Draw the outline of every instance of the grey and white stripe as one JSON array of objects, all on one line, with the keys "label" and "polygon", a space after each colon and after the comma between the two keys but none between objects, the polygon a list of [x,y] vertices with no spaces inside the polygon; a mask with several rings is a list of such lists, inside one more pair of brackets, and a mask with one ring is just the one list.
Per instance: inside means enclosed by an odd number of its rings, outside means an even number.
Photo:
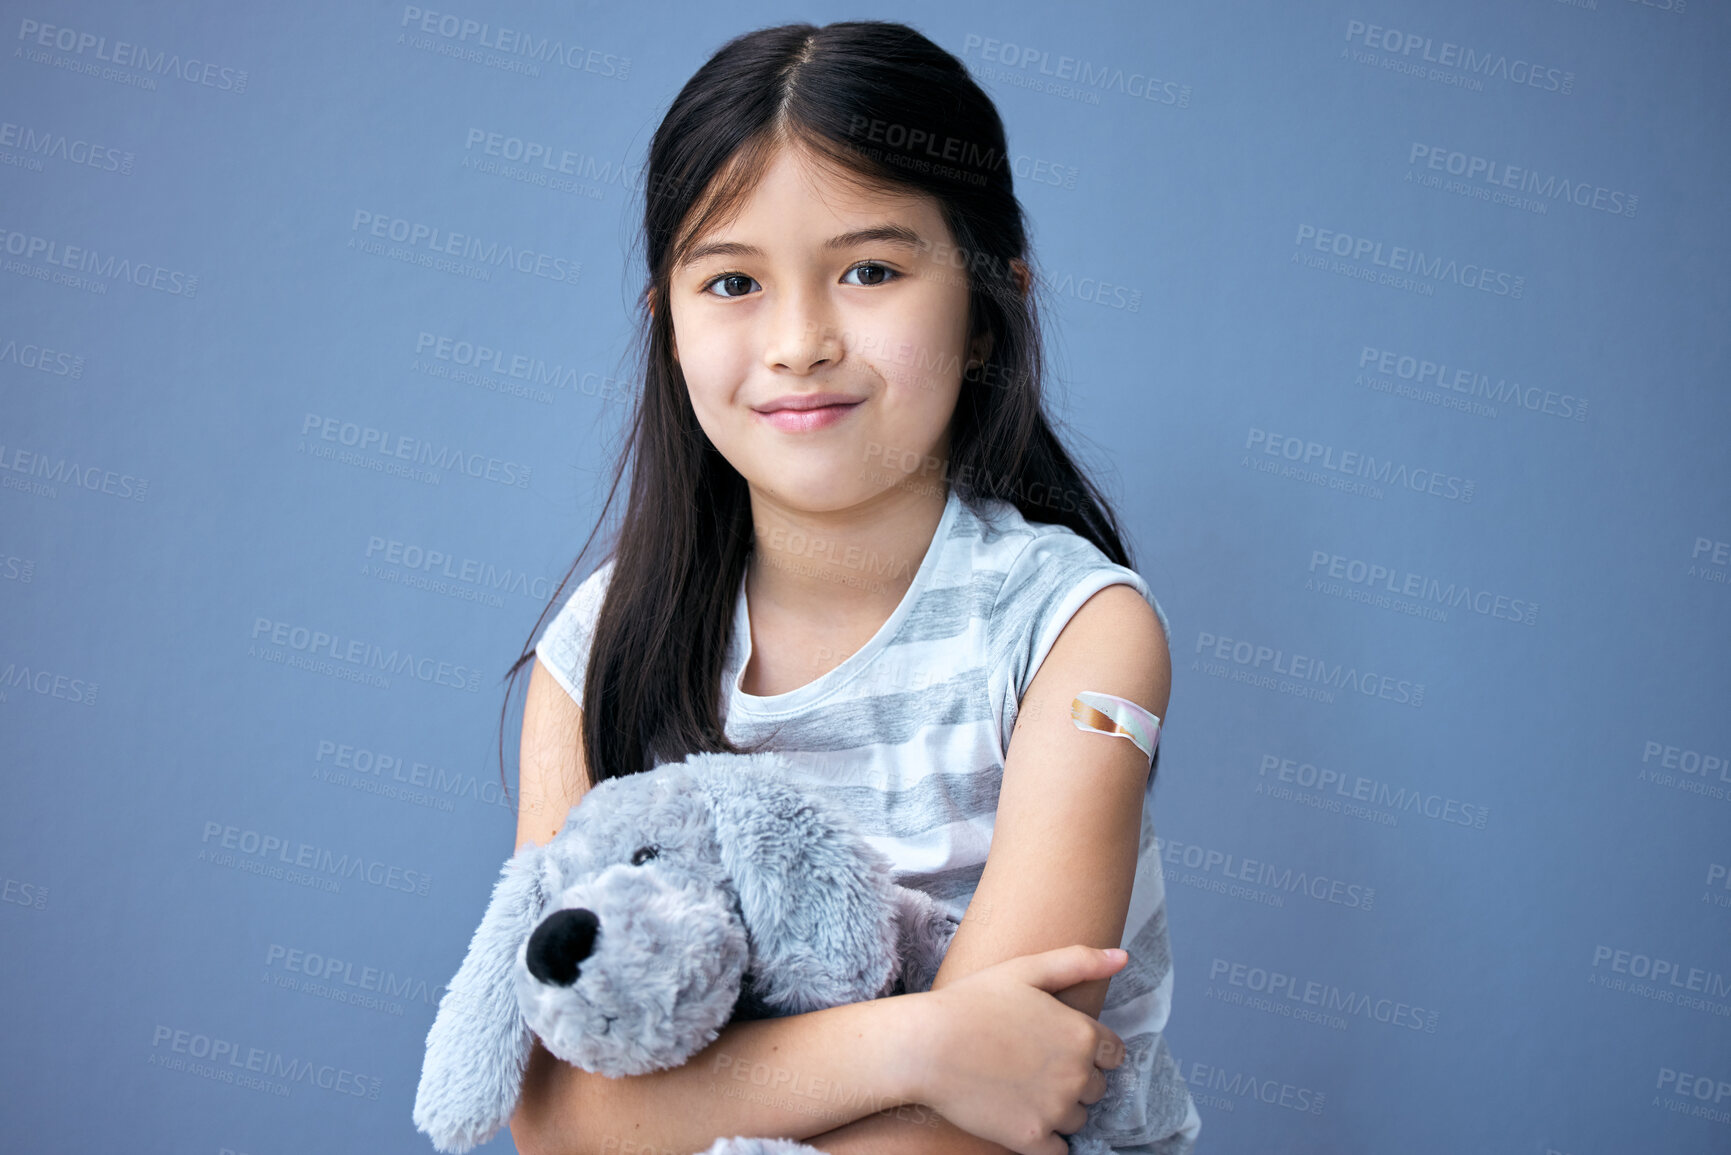
[{"label": "grey and white stripe", "polygon": [[[934,537],[902,602],[865,646],[813,682],[776,696],[742,693],[738,680],[751,655],[749,609],[743,588],[736,602],[733,637],[723,675],[723,700],[728,737],[746,745],[763,740],[786,756],[799,783],[839,804],[894,865],[896,881],[925,891],[955,919],[964,916],[990,847],[1008,737],[1013,732],[1018,702],[1065,623],[1092,594],[1110,584],[1130,584],[1153,606],[1170,643],[1170,623],[1147,585],[1135,571],[1113,564],[1089,541],[1065,527],[1027,521],[1008,502],[963,502],[952,488]],[[1090,1108],[1087,1127],[1071,1139],[1072,1152],[1187,1152],[1201,1123],[1163,1035],[1171,1007],[1172,973],[1162,872],[1153,847],[1152,809],[1145,798],[1138,863],[1123,941],[1132,959],[1110,982],[1100,1020],[1126,1040],[1127,1060],[1108,1076],[1108,1094]],[[609,561],[579,587],[544,632],[535,651],[554,678],[580,703],[590,629],[612,567]]]}]

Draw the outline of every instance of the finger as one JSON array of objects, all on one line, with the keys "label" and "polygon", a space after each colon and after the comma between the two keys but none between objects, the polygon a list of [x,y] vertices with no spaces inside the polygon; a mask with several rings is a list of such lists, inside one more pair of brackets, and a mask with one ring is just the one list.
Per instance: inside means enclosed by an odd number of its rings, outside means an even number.
[{"label": "finger", "polygon": [[1079,1102],[1073,1102],[1070,1107],[1058,1120],[1054,1130],[1060,1134],[1073,1134],[1079,1131],[1085,1126],[1087,1119],[1087,1112],[1085,1106]]},{"label": "finger", "polygon": [[1094,1064],[1101,1069],[1113,1069],[1119,1066],[1124,1060],[1126,1052],[1124,1044],[1120,1036],[1110,1028],[1095,1022],[1097,1038],[1094,1050]]},{"label": "finger", "polygon": [[1079,983],[1108,977],[1118,971],[1127,961],[1127,954],[1115,947],[1113,952],[1078,944],[1018,957],[1014,962],[1020,978],[1037,988],[1054,993]]},{"label": "finger", "polygon": [[1041,1139],[1025,1147],[1012,1148],[1024,1155],[1069,1155],[1069,1145],[1059,1134],[1049,1133]]},{"label": "finger", "polygon": [[1105,1095],[1109,1085],[1105,1074],[1099,1068],[1095,1068],[1087,1088],[1081,1098],[1081,1103],[1091,1105],[1099,1101]]}]

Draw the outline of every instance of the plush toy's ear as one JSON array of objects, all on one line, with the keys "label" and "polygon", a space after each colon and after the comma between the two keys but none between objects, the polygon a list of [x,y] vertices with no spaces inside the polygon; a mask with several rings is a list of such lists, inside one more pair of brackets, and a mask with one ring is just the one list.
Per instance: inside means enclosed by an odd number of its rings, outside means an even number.
[{"label": "plush toy's ear", "polygon": [[748,758],[715,762],[716,770],[699,778],[710,797],[722,863],[736,890],[750,945],[750,971],[754,996],[779,1013],[799,1013],[874,998],[892,984],[897,970],[898,911],[890,888],[888,860],[860,836],[847,816],[832,804],[786,782]]},{"label": "plush toy's ear", "polygon": [[412,1119],[438,1150],[456,1155],[487,1141],[508,1121],[516,1106],[534,1037],[519,1011],[513,973],[519,948],[539,921],[547,903],[540,879],[544,848],[528,842],[502,868],[487,909],[469,944],[467,955],[442,998],[426,1040],[426,1052]]}]

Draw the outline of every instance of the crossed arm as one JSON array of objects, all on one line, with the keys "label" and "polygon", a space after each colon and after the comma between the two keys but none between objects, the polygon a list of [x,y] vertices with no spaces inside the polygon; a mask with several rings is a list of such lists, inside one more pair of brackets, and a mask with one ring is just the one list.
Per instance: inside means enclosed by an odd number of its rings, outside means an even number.
[{"label": "crossed arm", "polygon": [[[1148,758],[1128,740],[1077,730],[1068,706],[1078,690],[1095,690],[1127,698],[1165,719],[1172,677],[1167,642],[1152,609],[1131,586],[1117,584],[1097,592],[1071,617],[1025,692],[1008,750],[990,851],[980,881],[932,987],[936,988],[1013,957],[1077,943],[1104,948],[1121,944],[1136,864]],[[1008,1148],[970,1134],[948,1122],[904,1109],[875,1113],[804,1141],[833,1155],[1010,1155]],[[1107,979],[1070,986],[1056,997],[1097,1019],[1104,1002]]]},{"label": "crossed arm", "polygon": [[[1132,587],[1116,583],[1096,593],[1069,620],[1023,695],[1006,758],[990,851],[974,896],[934,981],[934,990],[1010,958],[1074,944],[1117,947],[1123,935],[1135,871],[1148,760],[1130,741],[1076,729],[1068,705],[1080,689],[1127,697],[1164,719],[1170,690],[1170,661],[1166,641],[1153,610]],[[540,1153],[668,1151],[695,1134],[783,1134],[835,1155],[1009,1155],[1009,1149],[960,1129],[921,1105],[917,1095],[882,1078],[882,1072],[907,1066],[903,1056],[889,1054],[889,1016],[906,1016],[920,995],[836,1007],[786,1019],[731,1023],[716,1041],[681,1067],[618,1080],[594,1076],[557,1061],[536,1043],[511,1131],[521,1150]],[[582,715],[537,661],[533,670],[525,715],[518,842],[547,842],[581,794],[582,765],[570,761]],[[725,1093],[739,1064],[772,1066],[866,1086],[878,1074],[880,1100],[898,1105],[821,1132],[798,1110],[729,1098]],[[1107,979],[1069,986],[1057,998],[1096,1018],[1104,1002]],[[600,1137],[581,1121],[628,1120],[628,1130]],[[666,1104],[682,1103],[679,1122],[666,1118]]]}]

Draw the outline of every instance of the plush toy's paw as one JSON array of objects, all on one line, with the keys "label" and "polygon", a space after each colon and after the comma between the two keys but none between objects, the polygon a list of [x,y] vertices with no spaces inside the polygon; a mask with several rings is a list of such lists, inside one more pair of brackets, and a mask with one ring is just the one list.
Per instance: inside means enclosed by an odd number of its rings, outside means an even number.
[{"label": "plush toy's paw", "polygon": [[923,992],[929,990],[959,925],[939,908],[926,892],[898,886],[893,887],[901,964],[894,981],[893,993]]},{"label": "plush toy's paw", "polygon": [[718,1138],[702,1155],[824,1155],[821,1151],[806,1144],[788,1139],[735,1136]]}]

